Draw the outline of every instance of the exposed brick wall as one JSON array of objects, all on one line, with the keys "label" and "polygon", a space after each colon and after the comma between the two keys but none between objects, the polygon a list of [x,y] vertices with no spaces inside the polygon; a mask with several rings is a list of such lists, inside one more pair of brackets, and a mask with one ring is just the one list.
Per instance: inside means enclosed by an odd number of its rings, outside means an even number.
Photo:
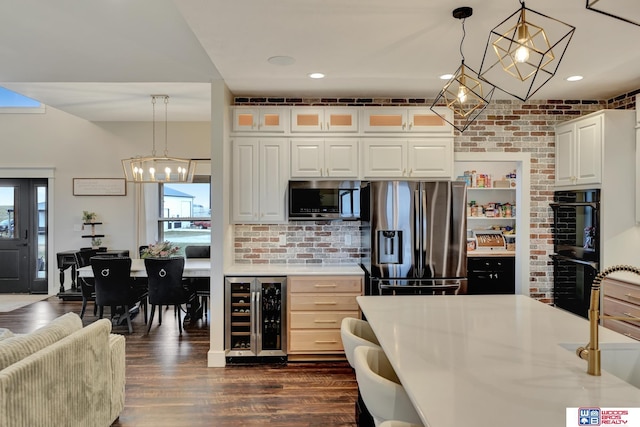
[{"label": "exposed brick wall", "polygon": [[[235,225],[235,263],[272,264],[351,264],[358,263],[361,257],[359,227],[360,221],[292,221],[287,224],[277,225]],[[281,235],[285,241],[280,243]]]},{"label": "exposed brick wall", "polygon": [[[522,102],[518,100],[494,100],[464,133],[455,132],[454,147],[455,152],[530,152],[531,156],[530,269],[530,291],[532,296],[546,302],[552,302],[553,270],[549,257],[553,249],[551,227],[553,216],[549,204],[553,199],[555,172],[555,137],[554,128],[558,123],[605,108],[618,109],[635,109],[635,94],[640,93],[640,89],[608,100],[541,100]],[[322,230],[300,223],[291,223],[290,225],[260,226],[238,225],[235,232],[236,262],[269,263],[351,263],[360,256],[358,224],[344,223],[336,229],[326,225],[318,225]],[[309,105],[352,106],[430,106],[434,100],[419,98],[320,98],[236,97],[235,105]],[[285,233],[288,238],[286,248],[279,247],[277,234]],[[344,234],[352,234],[352,246],[344,247]]]}]

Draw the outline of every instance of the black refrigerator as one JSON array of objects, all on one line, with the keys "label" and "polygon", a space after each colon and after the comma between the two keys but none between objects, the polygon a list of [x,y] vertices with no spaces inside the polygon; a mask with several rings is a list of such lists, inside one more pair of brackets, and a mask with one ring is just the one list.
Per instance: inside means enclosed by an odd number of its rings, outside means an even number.
[{"label": "black refrigerator", "polygon": [[361,193],[362,240],[364,255],[362,266],[365,271],[367,282],[366,293],[372,295],[395,294],[451,294],[466,293],[467,280],[466,227],[466,183],[458,181],[437,181],[429,182],[407,181],[377,181],[364,184]]}]

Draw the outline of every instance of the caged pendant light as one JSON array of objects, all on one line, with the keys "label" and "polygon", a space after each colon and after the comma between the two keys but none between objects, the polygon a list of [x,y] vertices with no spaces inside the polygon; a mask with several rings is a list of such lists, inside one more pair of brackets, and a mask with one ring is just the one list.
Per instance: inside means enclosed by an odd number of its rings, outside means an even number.
[{"label": "caged pendant light", "polygon": [[554,76],[564,55],[575,30],[575,27],[553,18],[526,8],[524,1],[520,0],[521,8],[515,12],[491,30],[487,43],[479,74],[480,78],[492,84],[503,91],[523,101],[527,100]]},{"label": "caged pendant light", "polygon": [[[167,133],[167,115],[169,95],[151,95],[153,114],[153,126],[152,135],[153,149],[150,157],[138,157],[122,160],[126,181],[141,183],[151,183],[192,182],[196,163],[194,160],[168,157]],[[155,105],[157,99],[163,99],[165,106],[165,116],[164,123],[165,145],[163,156],[156,156],[156,124]]]},{"label": "caged pendant light", "polygon": [[[457,19],[462,20],[462,26],[463,34],[460,45],[460,52],[462,59],[461,64],[452,77],[445,85],[435,100],[431,108],[433,112],[441,117],[459,131],[464,132],[472,122],[473,123],[480,114],[489,104],[493,95],[495,89],[492,85],[490,90],[485,96],[482,82],[477,78],[477,73],[465,65],[465,60],[462,48],[466,34],[464,24],[466,19],[472,15],[473,11],[472,7],[461,7],[455,9],[452,14]],[[453,111],[454,115],[454,123],[449,122],[446,117],[440,115],[434,107],[445,102],[447,107]],[[456,125],[456,117],[460,124]],[[489,85],[486,81],[484,85]]]},{"label": "caged pendant light", "polygon": [[637,26],[640,26],[640,9],[637,0],[586,0],[586,9],[606,15]]}]

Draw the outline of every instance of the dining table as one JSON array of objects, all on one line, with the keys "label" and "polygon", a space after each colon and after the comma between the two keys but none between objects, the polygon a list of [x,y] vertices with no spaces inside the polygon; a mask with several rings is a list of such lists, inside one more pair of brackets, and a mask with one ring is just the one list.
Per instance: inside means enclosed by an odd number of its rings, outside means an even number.
[{"label": "dining table", "polygon": [[[183,277],[190,278],[195,278],[210,277],[211,271],[211,260],[207,258],[186,258],[183,273]],[[145,269],[144,259],[132,258],[131,273],[131,277],[138,277],[142,278],[147,277],[146,267]],[[93,277],[93,271],[90,265],[77,269],[79,277],[86,277],[90,278]]]},{"label": "dining table", "polygon": [[[587,363],[576,356],[575,349],[589,340],[589,322],[583,318],[524,295],[490,295],[420,296],[397,295],[393,296],[359,296],[356,300],[425,426],[432,427],[471,426],[480,427],[528,427],[578,425],[578,409],[583,408],[637,408],[640,404],[640,390],[603,369],[602,376],[587,375]],[[600,326],[601,343],[637,345],[637,341]]]}]

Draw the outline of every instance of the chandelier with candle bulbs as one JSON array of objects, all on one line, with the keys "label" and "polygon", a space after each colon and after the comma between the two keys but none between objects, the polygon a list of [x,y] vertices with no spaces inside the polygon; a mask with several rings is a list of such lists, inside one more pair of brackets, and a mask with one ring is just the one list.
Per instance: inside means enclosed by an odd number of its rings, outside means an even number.
[{"label": "chandelier with candle bulbs", "polygon": [[[190,159],[185,159],[168,156],[168,134],[167,130],[168,124],[168,107],[169,95],[151,95],[153,114],[152,143],[153,144],[151,156],[147,157],[136,157],[122,160],[126,181],[141,183],[159,183],[182,182],[192,182],[195,168],[195,161]],[[165,146],[163,156],[156,156],[156,119],[155,108],[157,99],[164,100],[165,110],[164,128]]]}]

